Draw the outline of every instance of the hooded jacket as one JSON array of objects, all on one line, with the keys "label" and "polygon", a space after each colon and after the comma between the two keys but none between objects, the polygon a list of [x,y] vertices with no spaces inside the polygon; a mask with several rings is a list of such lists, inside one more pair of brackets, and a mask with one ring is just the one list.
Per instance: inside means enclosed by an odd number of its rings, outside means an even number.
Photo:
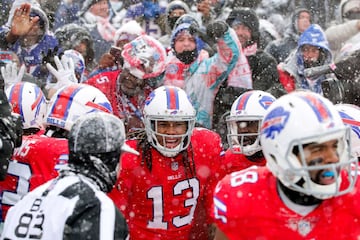
[{"label": "hooded jacket", "polygon": [[[16,53],[19,57],[21,64],[25,64],[28,73],[32,75],[37,78],[46,79],[48,73],[46,70],[45,72],[41,70],[41,66],[43,61],[43,57],[47,55],[49,51],[53,51],[58,46],[58,42],[55,36],[49,30],[49,21],[45,12],[41,8],[36,5],[32,5],[30,15],[38,16],[40,18],[39,23],[43,30],[43,35],[39,38],[38,42],[30,47],[22,47],[20,39],[13,44],[7,43],[5,39],[7,34],[10,30],[10,25],[5,25],[0,28],[0,48],[7,49],[12,51]],[[8,24],[11,24],[12,19],[13,15],[9,16]]]},{"label": "hooded jacket", "polygon": [[286,91],[290,92],[296,89],[308,89],[314,92],[322,94],[321,82],[328,77],[325,75],[321,75],[315,78],[311,79],[304,77],[304,64],[303,57],[301,51],[302,46],[307,45],[315,46],[319,48],[324,53],[324,57],[323,61],[320,65],[324,65],[332,63],[332,54],[329,48],[329,44],[323,31],[320,26],[316,24],[312,24],[308,29],[303,32],[299,39],[296,51],[292,52],[290,56],[285,60],[285,62],[278,65],[278,69],[280,78],[280,81],[286,90]]},{"label": "hooded jacket", "polygon": [[[201,125],[207,128],[211,129],[212,123],[213,108],[215,96],[221,83],[225,81],[230,72],[237,67],[239,72],[244,72],[249,73],[249,68],[246,58],[242,51],[241,46],[233,29],[229,28],[222,37],[217,40],[217,53],[209,58],[204,59],[200,52],[198,56],[191,64],[186,65],[183,63],[174,55],[169,56],[167,66],[165,72],[165,84],[169,79],[174,81],[177,80],[177,83],[183,81],[182,86],[189,96],[197,112],[196,120],[197,124]],[[179,25],[172,35],[172,42],[174,42],[178,30],[186,26]],[[248,73],[245,77],[250,78]]]}]

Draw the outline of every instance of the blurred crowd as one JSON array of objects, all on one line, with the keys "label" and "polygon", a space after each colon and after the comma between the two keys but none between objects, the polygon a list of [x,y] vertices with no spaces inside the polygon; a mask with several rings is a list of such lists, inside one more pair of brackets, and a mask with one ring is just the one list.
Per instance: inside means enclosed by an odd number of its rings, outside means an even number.
[{"label": "blurred crowd", "polygon": [[[176,0],[172,1],[68,0],[3,0],[0,4],[0,119],[1,127],[0,156],[1,226],[4,230],[1,239],[28,238],[46,239],[55,234],[61,239],[95,235],[94,239],[161,239],[255,239],[265,235],[272,239],[325,239],[324,226],[316,230],[309,214],[314,213],[313,219],[322,219],[319,208],[338,204],[327,200],[349,193],[357,182],[351,178],[359,156],[360,122],[360,0],[238,0]],[[285,229],[256,231],[257,225],[248,223],[260,213],[251,204],[248,210],[240,210],[254,198],[234,196],[230,188],[240,187],[240,191],[261,193],[264,199],[276,193],[294,214],[286,210],[283,226],[293,221],[296,226]],[[331,234],[339,239],[356,239],[358,229],[349,236],[334,228]],[[276,186],[263,192],[259,187],[249,188],[245,183],[259,181],[264,186],[268,183]],[[356,204],[348,207],[348,213],[355,209],[355,215],[341,215],[345,221],[360,218],[357,214],[359,208]],[[283,209],[276,203],[267,205],[262,219],[271,218],[271,209]],[[59,203],[64,205],[64,214],[43,206]],[[54,228],[46,219],[58,219],[60,229]],[[260,220],[271,228],[276,221]],[[248,227],[249,233],[242,231],[235,233],[240,226]],[[336,157],[326,152],[329,147],[336,150]],[[54,196],[61,196],[67,200],[54,200]],[[238,206],[230,198],[240,198]],[[342,129],[350,124],[350,133]],[[351,223],[346,226],[351,229],[357,224]],[[250,170],[256,165],[260,170]],[[352,202],[344,197],[339,200]],[[107,223],[103,216],[110,216]],[[345,138],[351,133],[351,141]]]}]

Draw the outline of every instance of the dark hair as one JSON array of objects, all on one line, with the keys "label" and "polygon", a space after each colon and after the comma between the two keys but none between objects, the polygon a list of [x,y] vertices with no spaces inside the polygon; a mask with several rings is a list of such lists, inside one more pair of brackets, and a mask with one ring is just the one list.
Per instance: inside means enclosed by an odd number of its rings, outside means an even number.
[{"label": "dark hair", "polygon": [[[195,165],[193,148],[191,143],[190,143],[188,148],[180,152],[179,154],[182,154],[182,162],[185,169],[186,176],[188,177],[192,177],[196,175],[196,169]],[[137,145],[137,151],[141,152],[140,151],[142,148],[142,159],[141,163],[142,165],[146,165],[150,172],[152,171],[152,155],[151,151],[152,147],[150,143],[148,141],[146,137],[145,137],[141,139],[140,139]]]}]

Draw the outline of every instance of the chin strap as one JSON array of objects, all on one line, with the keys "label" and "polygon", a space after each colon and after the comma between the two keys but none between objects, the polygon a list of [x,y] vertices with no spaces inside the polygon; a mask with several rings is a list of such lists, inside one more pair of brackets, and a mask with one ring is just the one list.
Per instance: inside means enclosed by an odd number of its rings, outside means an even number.
[{"label": "chin strap", "polygon": [[[310,206],[319,204],[323,201],[311,195],[307,195],[303,193],[298,192],[294,190],[290,189],[284,185],[281,181],[277,180],[277,184],[278,184],[280,188],[287,197],[294,203],[305,206]],[[300,179],[296,184],[300,186],[301,186],[304,184],[304,180],[302,179]]]}]

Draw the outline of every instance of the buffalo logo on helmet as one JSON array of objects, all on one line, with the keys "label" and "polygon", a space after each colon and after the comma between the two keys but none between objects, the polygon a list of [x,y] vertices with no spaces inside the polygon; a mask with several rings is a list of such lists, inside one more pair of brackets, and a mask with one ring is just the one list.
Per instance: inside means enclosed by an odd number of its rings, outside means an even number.
[{"label": "buffalo logo on helmet", "polygon": [[278,107],[276,108],[275,108],[264,118],[261,130],[261,134],[265,134],[265,137],[268,138],[274,139],[277,133],[279,134],[284,128],[289,118],[291,112],[285,111],[283,107]]}]

